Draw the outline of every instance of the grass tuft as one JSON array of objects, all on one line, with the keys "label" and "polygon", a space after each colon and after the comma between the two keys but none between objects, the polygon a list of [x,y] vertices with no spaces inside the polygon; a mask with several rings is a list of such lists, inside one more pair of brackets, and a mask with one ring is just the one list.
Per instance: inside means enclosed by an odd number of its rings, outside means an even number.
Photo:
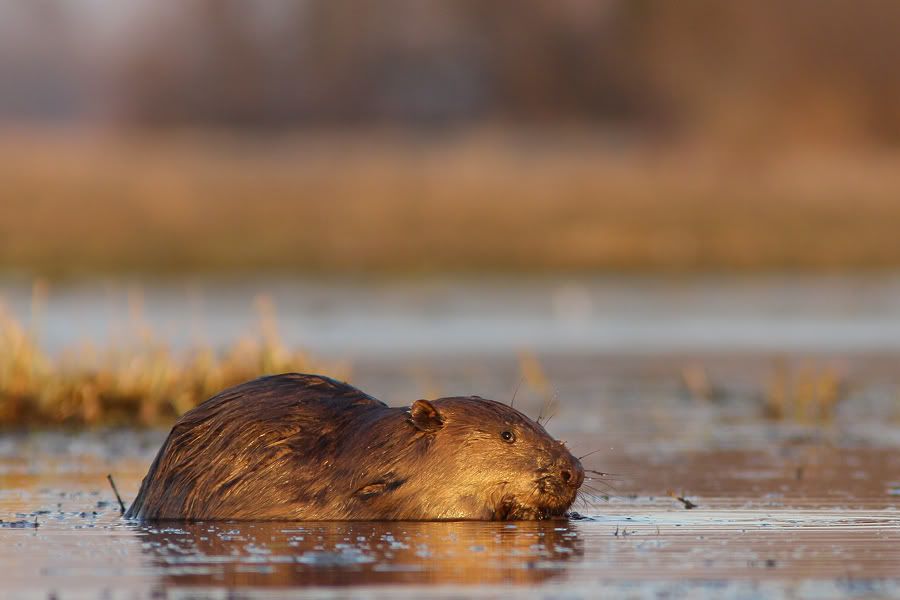
[{"label": "grass tuft", "polygon": [[219,351],[207,346],[178,353],[144,329],[137,344],[99,349],[84,345],[54,357],[40,348],[35,335],[0,307],[0,427],[39,425],[71,426],[122,425],[154,426],[168,424],[183,413],[225,388],[265,374],[295,371],[313,371],[346,379],[349,370],[346,364],[325,364],[305,352],[287,348],[278,337],[275,312],[271,301],[261,297],[257,304],[260,320],[257,334],[240,339],[229,347]]}]

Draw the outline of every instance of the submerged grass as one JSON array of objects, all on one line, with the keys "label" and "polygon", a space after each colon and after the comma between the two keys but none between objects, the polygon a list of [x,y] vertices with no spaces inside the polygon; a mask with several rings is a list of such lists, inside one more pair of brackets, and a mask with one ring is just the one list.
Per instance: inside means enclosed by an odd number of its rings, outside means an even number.
[{"label": "submerged grass", "polygon": [[791,370],[782,360],[776,364],[764,398],[763,414],[767,418],[775,420],[791,420],[803,423],[826,424],[833,422],[838,404],[847,397],[847,380],[840,371],[832,367],[826,367],[818,369],[810,368]]},{"label": "submerged grass", "polygon": [[[771,421],[799,423],[809,425],[824,426],[834,423],[839,405],[847,399],[850,389],[850,382],[844,370],[833,365],[818,365],[814,363],[795,365],[784,359],[775,359],[770,370],[770,374],[758,394],[761,416]],[[731,395],[727,387],[711,380],[706,368],[701,364],[694,363],[684,366],[681,372],[681,382],[691,397],[704,402],[721,402]]]},{"label": "submerged grass", "polygon": [[210,347],[199,347],[184,353],[176,353],[142,326],[135,342],[124,346],[100,349],[87,345],[72,349],[59,357],[50,356],[39,347],[34,332],[28,330],[4,311],[0,310],[0,427],[40,426],[125,425],[155,426],[170,423],[178,416],[224,388],[265,374],[293,371],[313,371],[347,378],[348,365],[323,363],[304,352],[287,349],[278,338],[274,309],[268,300],[261,298],[258,303],[260,326],[257,334],[240,340],[220,352]]}]

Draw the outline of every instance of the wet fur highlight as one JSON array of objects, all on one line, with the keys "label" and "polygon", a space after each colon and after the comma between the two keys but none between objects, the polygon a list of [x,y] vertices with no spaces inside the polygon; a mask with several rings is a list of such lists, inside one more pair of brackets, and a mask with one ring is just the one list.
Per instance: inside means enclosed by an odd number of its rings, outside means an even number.
[{"label": "wet fur highlight", "polygon": [[[410,408],[392,408],[351,386],[323,376],[292,373],[261,378],[224,391],[184,415],[173,428],[154,461],[126,517],[149,520],[442,520],[545,519],[563,516],[574,501],[585,475],[579,461],[534,421],[505,404],[476,397],[457,397],[415,402]],[[503,441],[502,432],[512,432],[515,442]]]}]

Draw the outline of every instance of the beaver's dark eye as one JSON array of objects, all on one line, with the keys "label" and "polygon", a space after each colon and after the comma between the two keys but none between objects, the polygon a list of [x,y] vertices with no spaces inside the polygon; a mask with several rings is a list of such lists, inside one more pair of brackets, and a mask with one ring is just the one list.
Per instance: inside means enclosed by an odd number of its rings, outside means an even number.
[{"label": "beaver's dark eye", "polygon": [[503,431],[500,435],[503,440],[508,443],[513,443],[516,439],[515,435],[513,432],[509,431]]}]

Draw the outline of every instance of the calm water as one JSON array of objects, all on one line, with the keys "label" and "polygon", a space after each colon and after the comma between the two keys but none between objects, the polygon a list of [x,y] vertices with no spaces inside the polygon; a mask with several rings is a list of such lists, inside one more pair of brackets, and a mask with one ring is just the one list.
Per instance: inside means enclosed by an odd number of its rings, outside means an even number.
[{"label": "calm water", "polygon": [[[174,523],[155,527],[122,521],[105,477],[112,472],[127,502],[133,497],[165,431],[24,432],[0,434],[0,598],[264,597],[461,597],[590,597],[594,596],[748,598],[900,597],[900,284],[888,279],[819,279],[677,283],[642,281],[563,282],[379,287],[362,297],[358,284],[284,284],[270,287],[286,338],[338,356],[343,343],[353,350],[353,383],[393,404],[404,405],[419,397],[475,393],[508,401],[519,386],[515,405],[532,415],[553,413],[548,429],[571,446],[590,468],[617,474],[588,481],[574,520],[536,523]],[[141,317],[185,346],[197,338],[223,344],[253,325],[251,310],[255,287],[230,288],[217,286],[145,288]],[[131,320],[124,286],[51,290],[40,317],[47,345],[60,349],[90,334],[99,341],[117,336]],[[6,301],[23,320],[30,311],[30,288],[7,282]],[[541,371],[519,383],[528,367],[517,355],[526,347]],[[836,391],[830,404],[824,401],[828,381]]]},{"label": "calm water", "polygon": [[[507,597],[512,585],[517,596],[589,598],[601,590],[640,598],[671,594],[714,598],[900,596],[900,404],[889,358],[879,365],[848,363],[848,390],[834,414],[824,421],[764,420],[759,391],[747,382],[771,367],[764,359],[706,359],[708,374],[719,390],[713,399],[694,398],[681,382],[679,360],[653,358],[612,361],[584,358],[548,359],[545,368],[558,383],[560,405],[548,428],[579,453],[601,450],[584,460],[591,467],[617,475],[590,481],[575,509],[583,516],[569,521],[533,523],[207,523],[148,526],[122,521],[104,476],[113,473],[126,499],[131,499],[165,432],[19,433],[0,438],[0,544],[4,597],[221,597],[227,587],[248,596],[277,597],[306,593],[313,596],[418,597],[422,595]],[[515,361],[488,363],[447,360],[425,365],[434,374],[430,385],[461,390],[473,382],[478,390],[499,397]],[[419,386],[400,364],[373,362],[359,365],[355,380],[366,389],[398,399]],[[516,404],[535,414],[541,408],[541,396],[530,389],[520,391]],[[818,369],[823,364],[799,361],[792,368]],[[678,496],[698,506],[688,510]]]},{"label": "calm water", "polygon": [[[379,356],[501,355],[527,348],[539,352],[620,353],[752,351],[757,352],[900,352],[900,275],[844,277],[785,277],[665,279],[632,277],[626,278],[514,280],[496,278],[379,282],[252,279],[148,282],[97,281],[49,287],[46,298],[38,303],[36,325],[45,346],[56,351],[86,341],[102,344],[124,340],[146,325],[158,337],[180,348],[203,342],[219,346],[258,329],[255,307],[260,296],[270,299],[277,309],[280,335],[292,346],[306,346],[320,354],[352,359]],[[32,280],[0,277],[0,302],[19,320],[31,324],[33,311]]]}]

